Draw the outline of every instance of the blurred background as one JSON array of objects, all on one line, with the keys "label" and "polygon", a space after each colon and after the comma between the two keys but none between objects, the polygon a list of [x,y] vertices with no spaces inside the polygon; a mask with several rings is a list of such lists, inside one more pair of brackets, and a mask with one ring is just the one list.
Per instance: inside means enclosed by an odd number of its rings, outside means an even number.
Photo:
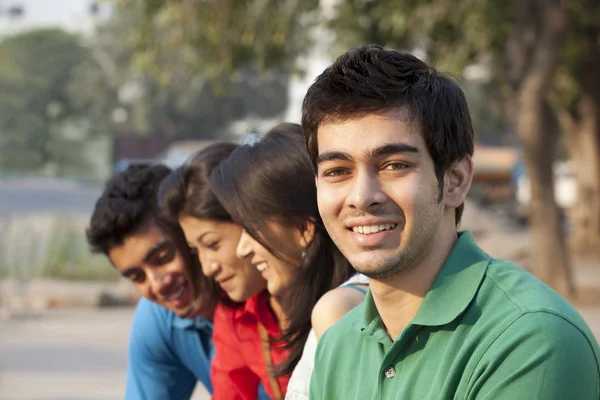
[{"label": "blurred background", "polygon": [[469,100],[476,130],[475,175],[462,226],[473,231],[483,248],[496,257],[512,260],[531,271],[569,299],[600,336],[600,73],[600,3],[596,0],[424,0],[103,0],[0,0],[0,399],[117,399],[123,396],[129,325],[136,296],[130,285],[120,279],[103,256],[90,255],[83,232],[103,182],[132,163],[151,160],[177,167],[190,155],[215,140],[239,140],[284,121],[299,122],[303,94],[317,75],[339,55],[351,47],[370,42],[411,52],[458,79]]}]

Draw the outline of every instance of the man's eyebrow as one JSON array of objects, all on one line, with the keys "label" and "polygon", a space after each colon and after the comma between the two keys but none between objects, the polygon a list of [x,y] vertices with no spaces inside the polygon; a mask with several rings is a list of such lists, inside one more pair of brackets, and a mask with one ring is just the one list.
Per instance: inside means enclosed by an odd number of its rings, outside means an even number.
[{"label": "man's eyebrow", "polygon": [[[406,153],[419,155],[420,151],[417,147],[403,143],[390,143],[374,149],[367,150],[366,155],[368,159],[389,156],[389,155]],[[352,157],[348,153],[339,151],[333,151],[320,154],[317,158],[317,165],[327,161],[344,161],[348,162],[352,161]]]},{"label": "man's eyebrow", "polygon": [[420,150],[416,147],[408,144],[402,143],[390,143],[374,149],[366,151],[367,159],[374,158],[378,158],[396,154],[404,154],[402,153],[416,154],[416,155],[420,154]]},{"label": "man's eyebrow", "polygon": [[149,262],[150,259],[157,253],[163,250],[170,242],[171,241],[167,239],[160,242],[153,247],[149,250],[144,258],[144,262]]},{"label": "man's eyebrow", "polygon": [[352,160],[351,156],[347,153],[338,151],[330,151],[332,152],[328,152],[320,154],[317,158],[317,165],[324,162],[329,161],[350,161]]}]

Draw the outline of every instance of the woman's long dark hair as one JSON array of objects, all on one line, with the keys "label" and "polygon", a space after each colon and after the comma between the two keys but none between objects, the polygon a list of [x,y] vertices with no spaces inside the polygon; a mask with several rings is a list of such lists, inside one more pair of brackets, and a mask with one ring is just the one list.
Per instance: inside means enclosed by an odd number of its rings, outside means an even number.
[{"label": "woman's long dark hair", "polygon": [[[162,181],[158,191],[158,202],[161,213],[170,220],[177,222],[183,216],[233,223],[233,219],[221,204],[211,189],[209,180],[211,171],[230,155],[239,145],[226,142],[220,142],[208,146],[198,152],[183,165],[177,168]],[[193,275],[197,276],[197,289],[203,296],[213,299],[219,299],[225,306],[236,307],[240,305],[230,300],[215,281],[200,273]]]},{"label": "woman's long dark hair", "polygon": [[307,249],[302,265],[298,268],[291,287],[286,289],[281,301],[289,323],[280,338],[291,352],[288,358],[275,368],[278,376],[290,374],[298,363],[311,328],[311,310],[322,295],[346,281],[355,272],[334,244],[325,229],[318,211],[316,189],[312,167],[304,145],[301,125],[286,123],[277,126],[270,131],[257,144],[240,146],[211,173],[211,183],[213,191],[221,203],[237,223],[243,226],[247,233],[280,259],[285,261],[290,259],[289,255],[278,253],[269,239],[272,235],[265,226],[265,221],[275,221],[287,226],[296,226],[301,230],[308,220],[315,224],[315,235]]}]

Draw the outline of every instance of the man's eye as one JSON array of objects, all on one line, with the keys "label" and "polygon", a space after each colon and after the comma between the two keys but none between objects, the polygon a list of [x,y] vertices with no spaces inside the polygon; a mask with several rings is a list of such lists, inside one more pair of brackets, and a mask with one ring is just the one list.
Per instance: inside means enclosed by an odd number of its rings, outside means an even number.
[{"label": "man's eye", "polygon": [[169,249],[160,253],[157,260],[160,265],[164,264],[171,261],[174,257],[175,253],[173,249]]},{"label": "man's eye", "polygon": [[137,272],[132,272],[134,273],[130,273],[127,277],[129,279],[133,282],[135,283],[139,283],[143,282],[145,278],[145,274]]},{"label": "man's eye", "polygon": [[406,163],[398,162],[394,162],[392,163],[386,164],[384,168],[386,170],[400,170],[405,169],[409,167]]},{"label": "man's eye", "polygon": [[342,169],[331,169],[333,170],[328,170],[323,173],[323,176],[326,177],[335,177],[342,176],[347,174],[347,171]]}]

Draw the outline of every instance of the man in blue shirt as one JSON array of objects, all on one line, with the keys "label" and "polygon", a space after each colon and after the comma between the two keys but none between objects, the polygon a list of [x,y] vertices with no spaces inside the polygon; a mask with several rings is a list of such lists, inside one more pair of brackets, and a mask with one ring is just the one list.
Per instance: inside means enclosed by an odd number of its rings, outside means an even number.
[{"label": "man in blue shirt", "polygon": [[[93,251],[105,253],[119,272],[131,281],[142,296],[136,309],[131,331],[127,379],[126,400],[147,399],[186,399],[190,397],[199,379],[208,391],[212,392],[210,380],[210,361],[213,354],[211,321],[217,298],[213,289],[198,287],[200,269],[196,256],[189,251],[183,233],[178,225],[161,217],[157,208],[156,195],[158,187],[163,178],[170,173],[170,169],[162,165],[135,165],[118,174],[107,183],[104,191],[97,201],[86,235]],[[202,281],[205,286],[211,282]]]}]

